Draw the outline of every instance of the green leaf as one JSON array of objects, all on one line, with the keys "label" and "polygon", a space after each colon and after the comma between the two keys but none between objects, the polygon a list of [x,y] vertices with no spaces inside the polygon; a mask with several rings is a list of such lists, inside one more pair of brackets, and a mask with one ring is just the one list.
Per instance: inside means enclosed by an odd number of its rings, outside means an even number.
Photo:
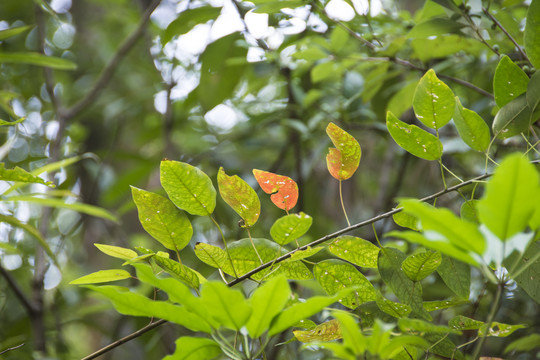
[{"label": "green leaf", "polygon": [[205,320],[195,314],[183,306],[174,305],[169,302],[161,301],[153,301],[142,295],[130,291],[126,288],[115,286],[98,286],[88,285],[87,287],[106,296],[111,301],[118,312],[125,315],[149,317],[152,318],[159,318],[181,325],[192,331],[201,331],[207,333],[211,333],[212,329]]},{"label": "green leaf", "polygon": [[219,344],[210,339],[199,337],[191,337],[183,336],[176,340],[176,349],[174,353],[163,358],[163,360],[189,360],[212,359],[222,354]]},{"label": "green leaf", "polygon": [[272,226],[270,230],[270,234],[275,242],[281,245],[285,245],[301,237],[308,231],[312,224],[313,218],[302,212],[298,214],[290,214],[277,219]]},{"label": "green leaf", "polygon": [[[536,71],[532,76],[528,84],[526,94],[527,102],[531,112],[535,113],[538,109],[540,104],[540,71]],[[536,120],[533,117],[532,121]]]},{"label": "green leaf", "polygon": [[441,263],[442,259],[440,253],[436,251],[425,251],[408,256],[402,263],[402,268],[404,272],[411,280],[416,281],[420,281],[429,275],[438,268]]},{"label": "green leaf", "polygon": [[467,252],[457,247],[450,243],[444,238],[437,234],[423,234],[412,231],[406,231],[402,232],[398,231],[392,231],[384,235],[387,237],[397,237],[409,241],[409,242],[418,244],[431,249],[439,251],[442,253],[461,260],[471,265],[478,266],[478,262]]},{"label": "green leaf", "polygon": [[479,224],[478,214],[476,206],[477,206],[478,200],[474,199],[473,200],[469,200],[464,202],[461,206],[460,211],[460,215],[463,220],[478,224]]},{"label": "green leaf", "polygon": [[387,113],[386,123],[388,131],[396,143],[405,150],[413,155],[426,160],[436,160],[441,158],[443,150],[442,144],[438,138],[415,125],[410,125],[401,121],[390,112]]},{"label": "green leaf", "polygon": [[361,267],[372,268],[377,268],[378,253],[380,249],[375,245],[368,241],[357,237],[349,236],[340,236],[333,241],[328,247],[329,252],[343,259]]},{"label": "green leaf", "polygon": [[14,169],[5,169],[5,164],[0,162],[0,180],[7,181],[12,181],[30,183],[36,183],[50,186],[54,188],[54,184],[52,182],[43,180],[43,179],[30,173],[19,167],[15,167]]},{"label": "green leaf", "polygon": [[524,324],[513,325],[496,322],[492,322],[491,326],[487,332],[487,324],[479,330],[479,336],[507,337],[517,330],[528,327]]},{"label": "green leaf", "polygon": [[326,307],[336,302],[340,298],[346,297],[354,289],[344,289],[334,296],[327,297],[323,296],[313,296],[307,299],[303,302],[298,302],[281,312],[272,323],[268,335],[271,336],[275,335],[283,331],[296,324],[301,320],[306,319],[319,312]]},{"label": "green leaf", "polygon": [[[418,219],[402,211],[399,212],[392,215],[394,221],[397,225],[416,231],[420,231],[420,228],[418,226]],[[396,207],[397,208],[402,208],[402,206],[400,202]]]},{"label": "green leaf", "polygon": [[313,83],[317,83],[332,77],[335,75],[336,71],[337,64],[333,61],[329,61],[320,63],[316,64],[311,71],[311,80]]},{"label": "green leaf", "polygon": [[414,26],[411,30],[407,35],[408,38],[427,38],[432,36],[443,35],[451,33],[457,33],[460,29],[464,27],[465,25],[451,19],[441,18],[433,18],[418,24]]},{"label": "green leaf", "polygon": [[493,121],[492,128],[494,135],[498,138],[505,139],[519,134],[526,131],[530,124],[532,114],[527,102],[526,94],[522,94],[501,108],[497,113]]},{"label": "green leaf", "polygon": [[379,272],[384,283],[388,285],[400,301],[408,305],[412,308],[413,313],[427,320],[431,320],[431,316],[424,310],[422,302],[422,288],[419,282],[414,282],[407,277],[401,268],[402,263],[406,257],[400,250],[387,247],[383,247],[379,253],[378,266]]},{"label": "green leaf", "polygon": [[417,81],[410,81],[402,87],[393,95],[388,104],[388,111],[392,112],[398,118],[402,116],[407,110],[411,108],[415,90],[417,85]]},{"label": "green leaf", "polygon": [[469,37],[465,37],[455,34],[451,34],[449,35],[432,37],[425,39],[420,38],[412,39],[410,43],[414,53],[414,56],[423,62],[427,62],[433,59],[437,59],[455,56],[456,53],[463,52],[475,56],[479,56],[484,51],[481,43],[477,40]]},{"label": "green leaf", "polygon": [[539,284],[540,274],[540,247],[538,243],[532,243],[522,255],[515,251],[508,257],[504,260],[503,264],[510,272],[510,277],[514,279],[519,287],[525,291],[530,297],[540,304],[540,288]]},{"label": "green leaf", "polygon": [[532,350],[540,347],[540,334],[531,334],[527,336],[522,337],[514,341],[507,346],[504,351],[505,354],[511,352],[528,352]]},{"label": "green leaf", "polygon": [[182,281],[192,288],[197,289],[199,288],[199,278],[197,274],[192,270],[188,267],[176,261],[160,256],[155,256],[154,259],[155,261],[161,268],[174,277]]},{"label": "green leaf", "polygon": [[355,138],[345,131],[333,123],[329,123],[326,129],[327,134],[330,138],[335,148],[329,148],[329,152],[326,157],[328,170],[333,177],[341,181],[348,179],[353,175],[358,167],[361,157],[361,149],[359,144]]},{"label": "green leaf", "polygon": [[450,340],[446,334],[436,334],[428,333],[424,334],[424,338],[432,344],[429,348],[432,353],[448,358],[452,358],[458,360],[463,360],[464,358],[463,353],[458,350],[456,345]]},{"label": "green leaf", "polygon": [[51,68],[51,69],[64,70],[73,70],[77,69],[77,65],[71,61],[66,59],[43,55],[43,54],[32,52],[2,52],[0,55],[0,63],[11,63],[33,65]]},{"label": "green leaf", "polygon": [[56,257],[46,240],[42,236],[38,229],[29,224],[25,224],[13,216],[0,214],[0,222],[6,223],[11,225],[22,229],[28,233],[32,236],[39,242],[40,246],[44,249],[48,256],[52,259],[55,264],[59,267]]},{"label": "green leaf", "polygon": [[481,328],[485,323],[481,321],[479,321],[466,317],[462,315],[458,315],[450,320],[448,325],[454,329],[463,330],[476,330]]},{"label": "green leaf", "polygon": [[524,36],[524,44],[525,50],[533,66],[540,68],[540,0],[532,0],[528,8],[525,27]]},{"label": "green leaf", "polygon": [[443,254],[441,263],[437,270],[438,273],[448,288],[454,292],[458,296],[463,299],[468,299],[470,294],[471,276],[471,270],[469,265],[456,259]]},{"label": "green leaf", "polygon": [[230,288],[222,282],[207,282],[202,285],[201,296],[201,300],[206,308],[210,316],[214,318],[221,326],[236,330],[240,330],[247,322],[252,312],[252,306],[246,300],[241,292]]},{"label": "green leaf", "polygon": [[429,312],[445,309],[456,306],[465,304],[469,304],[469,301],[464,299],[454,299],[452,300],[428,301],[423,303],[424,309]]},{"label": "green leaf", "polygon": [[118,218],[114,215],[106,210],[102,208],[87,204],[83,203],[66,203],[64,199],[46,198],[42,198],[34,196],[28,195],[19,195],[17,196],[13,196],[6,198],[6,201],[22,201],[34,203],[45,206],[60,208],[64,208],[72,210],[89,215],[109,220],[114,222],[118,222]]},{"label": "green leaf", "polygon": [[121,259],[125,260],[129,260],[138,256],[138,255],[135,251],[126,248],[108,245],[96,243],[93,244],[102,252],[110,256]]},{"label": "green leaf", "polygon": [[461,331],[445,326],[441,325],[437,325],[418,319],[400,318],[398,321],[398,325],[401,331],[406,332],[434,333],[445,334],[456,334],[461,335],[462,333]]},{"label": "green leaf", "polygon": [[220,269],[224,272],[228,274],[234,274],[231,263],[226,252],[222,249],[216,246],[204,243],[199,242],[195,246],[194,250],[197,257],[203,262],[210,266]]},{"label": "green leaf", "polygon": [[309,246],[304,250],[298,250],[291,254],[290,258],[289,258],[283,261],[286,262],[292,262],[307,258],[312,256],[325,248],[321,246],[312,248]]},{"label": "green leaf", "polygon": [[219,191],[223,199],[244,221],[245,226],[250,227],[256,223],[259,217],[261,209],[260,201],[254,189],[249,186],[246,182],[236,175],[232,176],[228,176],[225,172],[222,167],[220,167],[217,178]]},{"label": "green leaf", "polygon": [[498,107],[501,108],[519,96],[527,91],[527,86],[529,82],[529,78],[524,71],[507,56],[505,54],[500,60],[495,72],[493,80],[493,86],[495,101]]},{"label": "green leaf", "polygon": [[22,26],[14,27],[2,30],[0,30],[0,41],[2,41],[11,37],[15,36],[28,30],[32,28],[35,25],[25,25],[27,26]]},{"label": "green leaf", "polygon": [[335,319],[319,324],[315,328],[303,331],[299,330],[292,331],[295,337],[298,341],[305,343],[311,342],[328,341],[336,340],[342,338],[341,331],[340,322],[336,319]]},{"label": "green leaf", "polygon": [[161,183],[168,195],[170,199],[176,206],[192,215],[207,216],[213,213],[216,203],[216,191],[209,177],[201,170],[186,163],[168,160],[162,160],[160,168],[160,177]]},{"label": "green leaf", "polygon": [[110,270],[101,270],[97,272],[92,273],[79,278],[72,281],[68,284],[76,285],[87,284],[92,284],[122,280],[132,277],[127,271],[119,269],[112,269]]},{"label": "green leaf", "polygon": [[454,123],[462,140],[471,148],[478,151],[484,152],[488,149],[491,139],[489,127],[481,117],[475,112],[463,107],[458,97],[456,95],[455,102]]},{"label": "green leaf", "polygon": [[376,303],[380,310],[394,317],[399,318],[405,317],[409,315],[412,310],[410,306],[405,304],[394,302],[385,298],[377,291]]},{"label": "green leaf", "polygon": [[433,129],[439,129],[448,123],[452,118],[455,108],[455,99],[452,90],[443,82],[438,79],[433,69],[430,69],[420,80],[416,88],[413,100],[413,108],[417,118],[426,126]]},{"label": "green leaf", "polygon": [[462,250],[469,251],[482,255],[486,247],[484,238],[477,228],[475,224],[467,222],[459,218],[446,208],[435,208],[425,203],[414,200],[404,200],[402,204],[405,212],[418,218],[424,231],[433,230],[448,240],[451,245]]},{"label": "green leaf", "polygon": [[192,226],[184,212],[180,210],[168,199],[160,195],[131,186],[133,199],[137,207],[139,219],[144,229],[155,239],[168,249],[178,252],[188,245],[191,239],[193,232]]},{"label": "green leaf", "polygon": [[22,122],[27,118],[25,116],[14,121],[9,121],[1,120],[0,118],[0,126],[12,126],[18,124]]},{"label": "green leaf", "polygon": [[356,291],[346,297],[339,300],[341,304],[349,308],[354,309],[366,302],[375,300],[376,294],[373,286],[365,276],[357,270],[354,266],[340,260],[332,259],[320,262],[315,265],[313,270],[316,279],[321,285],[328,295],[333,295],[344,289],[354,287]]},{"label": "green leaf", "polygon": [[268,330],[271,322],[283,309],[288,302],[291,292],[287,279],[283,275],[270,280],[257,289],[250,298],[253,310],[249,319],[246,325],[250,337],[254,339],[259,337]]},{"label": "green leaf", "polygon": [[233,34],[223,37],[213,42],[207,46],[204,52],[200,57],[201,67],[201,73],[199,85],[194,94],[200,102],[204,111],[208,111],[229,97],[234,94],[234,90],[242,77],[242,73],[246,70],[247,66],[246,58],[247,52],[247,47],[241,46],[240,41],[244,39],[237,32]]},{"label": "green leaf", "polygon": [[538,205],[539,190],[539,178],[538,173],[534,166],[528,162],[521,153],[516,153],[506,157],[501,163],[488,183],[484,196],[478,203],[477,207],[480,220],[489,230],[501,240],[505,241],[517,233],[525,230]]},{"label": "green leaf", "polygon": [[170,23],[163,33],[161,41],[163,45],[167,43],[175,36],[182,35],[193,29],[196,25],[208,22],[210,20],[216,19],[220,14],[222,8],[209,6],[203,6],[197,8],[187,9],[180,13],[176,19]]}]

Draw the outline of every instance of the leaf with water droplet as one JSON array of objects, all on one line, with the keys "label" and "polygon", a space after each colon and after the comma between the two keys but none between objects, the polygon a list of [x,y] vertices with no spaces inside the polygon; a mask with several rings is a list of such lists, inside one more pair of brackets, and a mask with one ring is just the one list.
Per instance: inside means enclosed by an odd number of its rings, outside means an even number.
[{"label": "leaf with water droplet", "polygon": [[259,199],[256,193],[246,182],[236,175],[232,176],[228,176],[225,172],[222,167],[220,167],[217,178],[219,191],[224,201],[239,214],[244,221],[245,226],[250,227],[256,223],[259,217],[261,208]]},{"label": "leaf with water droplet", "polygon": [[436,160],[441,158],[443,150],[442,142],[438,138],[415,125],[410,125],[401,121],[390,112],[388,111],[386,121],[387,129],[394,140],[399,146],[413,155],[426,160]]},{"label": "leaf with water droplet", "polygon": [[281,217],[275,221],[270,230],[270,234],[275,242],[281,245],[285,245],[301,237],[308,231],[312,224],[313,218],[302,212],[298,214],[292,214]]},{"label": "leaf with water droplet", "polygon": [[330,341],[340,339],[342,338],[340,324],[336,318],[331,320],[323,323],[310,330],[302,331],[299,330],[293,331],[293,333],[298,341],[305,343],[317,341]]},{"label": "leaf with water droplet", "polygon": [[470,303],[469,301],[465,299],[461,299],[457,298],[457,299],[446,300],[428,301],[423,302],[424,309],[429,312],[446,309],[452,307],[460,305],[468,304]]},{"label": "leaf with water droplet", "polygon": [[144,229],[155,239],[168,249],[175,251],[179,251],[189,244],[191,238],[193,233],[192,225],[184,212],[176,207],[170,200],[158,194],[131,186],[133,199],[137,207],[139,219]]},{"label": "leaf with water droplet", "polygon": [[445,125],[451,120],[454,113],[455,105],[454,95],[451,89],[445,83],[438,79],[433,69],[429,69],[420,80],[416,88],[413,100],[413,108],[417,118],[426,126],[433,129],[439,129]]},{"label": "leaf with water droplet", "polygon": [[527,85],[529,81],[529,78],[523,70],[511,60],[508,56],[504,55],[501,58],[497,66],[493,79],[493,88],[495,101],[498,107],[501,108],[519,96],[527,91]]},{"label": "leaf with water droplet", "polygon": [[361,147],[355,138],[345,131],[333,123],[329,123],[326,129],[327,134],[330,138],[335,147],[336,148],[329,148],[329,152],[326,157],[328,170],[333,177],[339,180],[345,180],[350,178],[355,172],[358,167],[361,156]]},{"label": "leaf with water droplet", "polygon": [[440,252],[436,251],[425,251],[408,256],[402,263],[402,268],[407,277],[413,281],[419,281],[423,279],[429,275],[438,268],[442,260]]},{"label": "leaf with water droplet", "polygon": [[454,123],[462,140],[470,147],[475,150],[483,152],[488,149],[491,138],[489,128],[483,119],[475,112],[463,107],[457,95],[455,99],[456,103],[454,117]]},{"label": "leaf with water droplet", "polygon": [[315,265],[313,270],[316,279],[321,285],[328,295],[333,295],[344,289],[356,287],[355,291],[347,296],[339,300],[341,304],[349,308],[354,309],[366,302],[375,300],[376,296],[375,290],[373,286],[365,276],[361,273],[352,265],[343,261],[335,259],[321,261]]},{"label": "leaf with water droplet", "polygon": [[394,317],[399,318],[408,316],[412,310],[410,306],[406,304],[398,303],[387,299],[380,294],[380,292],[377,292],[376,303],[380,310]]},{"label": "leaf with water droplet", "polygon": [[328,250],[333,254],[356,265],[368,268],[377,268],[377,264],[378,254],[380,249],[375,245],[368,241],[357,237],[345,235],[337,238],[328,246]]},{"label": "leaf with water droplet", "polygon": [[210,179],[204,172],[197,168],[186,163],[168,160],[162,160],[160,167],[160,176],[161,184],[167,193],[170,199],[176,206],[192,215],[207,216],[213,213],[216,203],[216,191]]},{"label": "leaf with water droplet", "polygon": [[266,194],[272,194],[270,198],[275,205],[279,208],[288,211],[296,205],[298,198],[298,187],[295,181],[288,177],[257,169],[253,169],[253,173],[258,183]]}]

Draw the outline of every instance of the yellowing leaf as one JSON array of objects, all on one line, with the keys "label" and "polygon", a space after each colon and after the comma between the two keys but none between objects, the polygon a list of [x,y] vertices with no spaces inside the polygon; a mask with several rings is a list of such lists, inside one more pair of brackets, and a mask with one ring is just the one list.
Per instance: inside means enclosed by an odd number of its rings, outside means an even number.
[{"label": "yellowing leaf", "polygon": [[232,176],[228,176],[225,172],[222,167],[220,167],[217,178],[218,182],[219,191],[224,201],[244,219],[245,226],[250,227],[256,223],[260,214],[260,202],[256,193],[246,182],[236,175]]},{"label": "yellowing leaf", "polygon": [[253,169],[253,173],[257,181],[265,193],[272,194],[271,197],[272,202],[279,208],[288,211],[296,205],[298,198],[298,187],[295,181],[288,177],[257,169]]},{"label": "yellowing leaf", "polygon": [[325,130],[336,148],[329,148],[329,152],[326,158],[328,170],[333,177],[339,180],[345,180],[351,178],[358,167],[361,156],[361,149],[359,144],[355,138],[345,131],[333,123],[330,123]]},{"label": "yellowing leaf", "polygon": [[334,319],[321,324],[310,330],[302,331],[298,330],[292,332],[298,341],[306,343],[306,342],[319,341],[330,341],[340,339],[342,338],[340,324],[337,319]]},{"label": "yellowing leaf", "polygon": [[119,269],[112,269],[110,270],[103,270],[89,274],[74,280],[69,283],[74,285],[87,284],[91,284],[107,282],[121,280],[126,279],[132,277],[127,271]]}]

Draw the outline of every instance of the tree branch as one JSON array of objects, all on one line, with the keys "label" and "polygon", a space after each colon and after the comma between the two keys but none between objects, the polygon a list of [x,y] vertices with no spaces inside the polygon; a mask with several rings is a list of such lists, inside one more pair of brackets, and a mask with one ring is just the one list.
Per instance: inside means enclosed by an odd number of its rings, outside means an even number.
[{"label": "tree branch", "polygon": [[102,91],[107,85],[112,78],[120,62],[124,58],[137,42],[144,31],[152,13],[157,7],[160,4],[161,0],[154,0],[150,6],[146,9],[140,22],[136,29],[122,44],[114,56],[107,65],[100,75],[93,87],[84,98],[67,110],[66,110],[65,115],[66,119],[70,119],[74,117],[84,110],[95,101]]},{"label": "tree branch", "polygon": [[20,302],[24,306],[30,317],[36,310],[35,305],[31,301],[24,293],[15,280],[7,270],[3,268],[0,263],[0,272],[7,282],[9,286],[13,291]]},{"label": "tree branch", "polygon": [[0,352],[0,356],[1,355],[5,353],[10,351],[15,350],[25,345],[23,342],[22,344],[9,348],[6,349]]},{"label": "tree branch", "polygon": [[531,63],[528,57],[524,51],[514,38],[510,35],[500,22],[490,13],[488,9],[483,7],[482,9],[485,14],[491,19],[496,26],[500,28],[507,37],[515,46],[520,53],[524,60],[525,59],[530,65]]}]

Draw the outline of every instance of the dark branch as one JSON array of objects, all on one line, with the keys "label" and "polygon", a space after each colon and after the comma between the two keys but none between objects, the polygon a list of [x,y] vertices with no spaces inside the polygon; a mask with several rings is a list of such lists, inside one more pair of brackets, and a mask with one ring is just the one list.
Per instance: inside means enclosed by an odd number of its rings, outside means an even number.
[{"label": "dark branch", "polygon": [[0,356],[1,355],[5,353],[10,351],[15,350],[25,345],[23,342],[22,344],[6,349],[0,352]]},{"label": "dark branch", "polygon": [[149,20],[151,15],[158,5],[160,4],[161,0],[154,0],[150,6],[145,11],[139,24],[136,29],[122,44],[114,56],[102,72],[93,87],[85,97],[66,111],[65,115],[66,119],[70,119],[77,115],[84,110],[95,101],[102,91],[107,85],[112,78],[120,62],[129,52],[132,49],[143,33]]},{"label": "dark branch", "polygon": [[25,308],[29,315],[33,315],[36,311],[36,307],[24,293],[10,273],[0,265],[0,272],[7,282],[9,286],[13,291],[20,302]]}]

